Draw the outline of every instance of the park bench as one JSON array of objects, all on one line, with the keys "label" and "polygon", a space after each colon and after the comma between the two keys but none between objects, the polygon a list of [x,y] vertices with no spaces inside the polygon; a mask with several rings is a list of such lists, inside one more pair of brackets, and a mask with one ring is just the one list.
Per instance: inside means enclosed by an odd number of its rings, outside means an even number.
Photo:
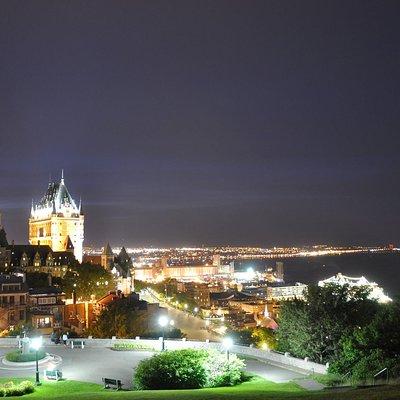
[{"label": "park bench", "polygon": [[59,370],[46,370],[45,369],[44,374],[45,379],[50,380],[57,380],[57,381],[61,379],[62,377],[62,372]]},{"label": "park bench", "polygon": [[81,348],[83,349],[85,345],[85,342],[82,340],[70,340],[71,349],[73,349],[75,347]]},{"label": "park bench", "polygon": [[118,390],[120,390],[122,388],[122,384],[121,380],[114,379],[110,378],[102,378],[103,384],[104,382],[104,387],[105,389],[109,389],[110,387],[114,387]]}]

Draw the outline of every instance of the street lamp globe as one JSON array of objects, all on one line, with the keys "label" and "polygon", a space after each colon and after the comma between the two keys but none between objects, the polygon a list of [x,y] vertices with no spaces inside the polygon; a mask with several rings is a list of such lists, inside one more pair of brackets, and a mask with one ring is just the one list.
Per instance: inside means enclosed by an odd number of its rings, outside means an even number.
[{"label": "street lamp globe", "polygon": [[174,320],[170,320],[169,323],[171,326],[174,326],[175,322],[174,324]]},{"label": "street lamp globe", "polygon": [[169,321],[168,322],[168,317],[164,315],[162,316],[160,316],[158,322],[161,327],[163,327],[167,326]]},{"label": "street lamp globe", "polygon": [[36,351],[37,351],[41,348],[42,344],[42,337],[35,337],[31,339],[31,341],[30,346]]},{"label": "street lamp globe", "polygon": [[233,346],[233,342],[232,338],[228,337],[225,337],[222,342],[223,346],[226,350],[228,350]]}]

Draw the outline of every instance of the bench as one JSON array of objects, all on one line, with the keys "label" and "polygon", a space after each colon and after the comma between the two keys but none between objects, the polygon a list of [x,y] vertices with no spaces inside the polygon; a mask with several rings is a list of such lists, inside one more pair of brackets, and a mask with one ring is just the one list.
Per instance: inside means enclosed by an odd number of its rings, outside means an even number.
[{"label": "bench", "polygon": [[83,349],[85,345],[85,342],[82,340],[70,340],[71,349],[73,349],[75,347],[79,347]]},{"label": "bench", "polygon": [[59,370],[46,370],[45,369],[44,374],[45,379],[50,380],[57,380],[57,381],[61,379],[62,377],[62,372]]},{"label": "bench", "polygon": [[121,380],[114,379],[110,378],[102,378],[103,384],[104,382],[104,387],[105,389],[109,389],[110,387],[114,387],[118,390],[120,390],[122,388],[122,384]]}]

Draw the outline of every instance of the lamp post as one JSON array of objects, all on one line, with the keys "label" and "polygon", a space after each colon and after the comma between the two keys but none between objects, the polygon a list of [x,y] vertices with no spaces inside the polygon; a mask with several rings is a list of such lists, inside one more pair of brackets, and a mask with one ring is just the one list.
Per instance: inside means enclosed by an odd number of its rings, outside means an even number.
[{"label": "lamp post", "polygon": [[158,321],[160,326],[161,326],[162,330],[162,344],[161,351],[164,351],[165,349],[165,342],[164,344],[165,338],[165,327],[168,325],[169,321],[168,317],[164,315],[160,316]]},{"label": "lamp post", "polygon": [[232,346],[233,346],[233,342],[232,338],[228,337],[225,337],[222,342],[223,346],[226,350],[227,359],[229,362],[229,351]]},{"label": "lamp post", "polygon": [[35,350],[36,371],[36,373],[35,382],[37,386],[40,385],[39,373],[38,360],[38,351],[42,345],[42,337],[34,337],[36,338],[32,338],[30,346]]}]

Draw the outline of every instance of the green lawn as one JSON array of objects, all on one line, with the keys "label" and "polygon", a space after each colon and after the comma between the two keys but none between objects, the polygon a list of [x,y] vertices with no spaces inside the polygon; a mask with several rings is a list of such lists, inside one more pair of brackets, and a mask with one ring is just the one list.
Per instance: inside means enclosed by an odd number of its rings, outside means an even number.
[{"label": "green lawn", "polygon": [[[319,392],[308,392],[293,383],[276,384],[257,377],[236,387],[194,390],[154,391],[135,392],[104,390],[101,385],[74,381],[45,382],[32,394],[24,396],[21,399],[40,399],[73,400],[77,399],[98,400],[114,399],[118,400],[139,399],[148,400],[152,399],[159,400],[223,400],[227,399],[242,400],[277,400],[282,399],[343,400],[398,400],[400,396],[400,386],[389,386],[365,389],[353,389],[337,392],[330,390]],[[1,378],[0,383],[4,383],[10,379]],[[22,379],[13,379],[14,383]]]}]

